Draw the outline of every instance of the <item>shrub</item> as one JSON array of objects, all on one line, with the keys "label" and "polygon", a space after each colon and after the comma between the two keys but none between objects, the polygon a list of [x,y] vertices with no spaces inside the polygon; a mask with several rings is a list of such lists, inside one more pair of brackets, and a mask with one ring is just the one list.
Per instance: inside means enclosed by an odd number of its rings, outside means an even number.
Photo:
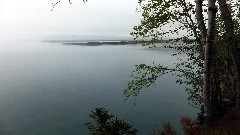
[{"label": "shrub", "polygon": [[124,120],[121,120],[108,113],[108,111],[103,108],[96,108],[95,111],[91,111],[91,114],[88,116],[94,120],[85,124],[89,130],[89,135],[136,135],[137,131],[134,127]]}]

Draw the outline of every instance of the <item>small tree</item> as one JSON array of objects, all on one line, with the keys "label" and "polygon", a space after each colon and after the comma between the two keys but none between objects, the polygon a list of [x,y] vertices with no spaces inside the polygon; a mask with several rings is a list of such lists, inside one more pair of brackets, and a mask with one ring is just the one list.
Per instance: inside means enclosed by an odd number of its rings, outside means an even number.
[{"label": "small tree", "polygon": [[93,119],[93,121],[85,124],[88,127],[89,131],[89,135],[137,135],[137,131],[134,127],[124,120],[121,120],[108,113],[108,111],[103,108],[96,108],[94,112],[93,110],[89,116],[89,117]]}]

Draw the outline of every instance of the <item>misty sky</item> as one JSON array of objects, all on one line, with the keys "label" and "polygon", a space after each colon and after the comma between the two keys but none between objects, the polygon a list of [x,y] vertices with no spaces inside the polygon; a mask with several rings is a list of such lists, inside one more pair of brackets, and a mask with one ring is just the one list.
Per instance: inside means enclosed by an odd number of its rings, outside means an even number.
[{"label": "misty sky", "polygon": [[0,38],[4,39],[21,38],[29,38],[41,40],[56,39],[63,39],[61,38],[70,39],[89,39],[93,38],[100,39],[112,39],[127,38],[132,37],[128,34],[133,31],[132,29],[135,25],[139,24],[140,18],[140,13],[135,12],[138,5],[137,0],[90,0],[85,4],[80,0],[72,0],[72,4],[69,4],[68,0],[61,0],[61,4],[60,2],[52,12],[52,3],[56,3],[56,0],[0,0]]}]

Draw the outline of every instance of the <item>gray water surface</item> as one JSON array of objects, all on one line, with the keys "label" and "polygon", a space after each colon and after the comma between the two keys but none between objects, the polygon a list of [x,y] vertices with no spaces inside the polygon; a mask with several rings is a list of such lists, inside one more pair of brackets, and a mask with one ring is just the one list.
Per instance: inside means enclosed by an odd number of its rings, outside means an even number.
[{"label": "gray water surface", "polygon": [[136,106],[131,98],[124,103],[123,89],[127,88],[127,83],[130,79],[129,75],[135,68],[136,64],[146,63],[147,64],[158,63],[172,67],[175,60],[171,55],[175,50],[161,48],[155,49],[150,49],[146,47],[127,45],[120,45],[116,46],[112,45],[90,46],[68,45],[64,45],[57,43],[35,42],[27,43],[21,42],[7,42],[1,45],[0,54],[0,131],[1,135],[87,135],[88,131],[84,124],[90,120],[88,114],[97,107],[103,107],[107,109],[118,118],[127,120],[139,130],[139,135],[149,135],[153,133],[153,129],[158,129],[154,125],[160,126],[165,122],[169,122],[179,130],[179,117],[184,116],[196,117],[196,110],[188,105],[187,96],[184,91],[184,87],[175,84],[176,78],[170,75],[166,75],[158,79],[157,85],[142,90],[140,94],[136,99]]}]

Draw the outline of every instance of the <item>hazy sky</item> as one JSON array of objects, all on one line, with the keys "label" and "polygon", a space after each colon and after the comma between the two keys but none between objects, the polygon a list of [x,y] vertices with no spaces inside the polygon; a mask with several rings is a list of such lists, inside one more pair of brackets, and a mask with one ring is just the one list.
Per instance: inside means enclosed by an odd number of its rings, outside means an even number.
[{"label": "hazy sky", "polygon": [[72,0],[72,4],[69,4],[68,0],[61,0],[61,4],[60,2],[52,12],[52,3],[56,3],[56,0],[0,0],[0,38],[23,38],[30,37],[34,39],[44,40],[47,39],[66,38],[75,39],[80,37],[83,38],[103,38],[107,39],[108,37],[112,39],[126,38],[131,37],[129,34],[132,30],[133,26],[139,24],[140,17],[140,13],[135,12],[138,5],[137,0],[90,0],[85,4],[80,0]]}]

